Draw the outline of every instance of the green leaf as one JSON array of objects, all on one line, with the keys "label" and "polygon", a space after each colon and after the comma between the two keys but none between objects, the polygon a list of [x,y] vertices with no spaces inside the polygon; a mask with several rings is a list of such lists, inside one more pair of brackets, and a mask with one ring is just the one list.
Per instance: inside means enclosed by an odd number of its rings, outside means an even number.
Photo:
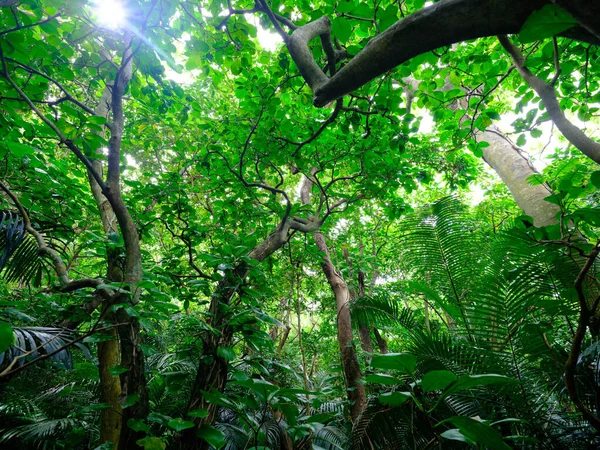
[{"label": "green leaf", "polygon": [[34,154],[34,149],[30,146],[15,142],[8,141],[6,144],[9,150],[14,156],[19,157],[28,156]]},{"label": "green leaf", "polygon": [[399,406],[406,402],[412,395],[408,392],[390,392],[379,395],[378,399],[379,399],[380,403],[385,404],[383,405]]},{"label": "green leaf", "polygon": [[547,4],[540,9],[533,12],[528,18],[522,27],[519,34],[519,40],[523,43],[527,43],[551,37],[564,31],[574,26],[578,23],[567,11],[554,4]]},{"label": "green leaf", "polygon": [[12,328],[10,324],[6,322],[0,321],[0,353],[4,352],[13,344],[14,340],[14,333]]},{"label": "green leaf", "polygon": [[144,450],[166,450],[166,445],[160,438],[154,437],[146,437],[135,442],[140,446],[144,448]]},{"label": "green leaf", "polygon": [[117,376],[128,371],[128,369],[119,365],[115,365],[117,366],[114,366],[109,369],[109,373],[114,376]]},{"label": "green leaf", "polygon": [[467,443],[470,444],[475,444],[475,442],[474,442],[461,433],[459,429],[450,429],[440,434],[440,436],[446,438],[444,439],[454,440]]},{"label": "green leaf", "polygon": [[127,423],[128,427],[137,432],[142,431],[149,433],[150,431],[150,426],[142,420],[140,419],[129,419]]},{"label": "green leaf", "polygon": [[573,216],[578,218],[591,225],[595,227],[600,227],[600,209],[596,208],[580,208],[573,213]]},{"label": "green leaf", "polygon": [[530,132],[531,136],[535,138],[537,138],[541,137],[543,133],[542,130],[536,129],[532,129]]},{"label": "green leaf", "polygon": [[218,450],[223,447],[226,443],[224,434],[219,430],[212,426],[205,424],[198,428],[196,432],[196,436],[203,439]]},{"label": "green leaf", "polygon": [[596,171],[595,171],[591,174],[590,179],[591,182],[595,187],[600,189],[600,170]]},{"label": "green leaf", "polygon": [[179,432],[186,429],[192,428],[194,427],[194,423],[192,421],[188,421],[181,418],[176,418],[169,421],[168,424],[169,427]]},{"label": "green leaf", "polygon": [[87,118],[87,121],[90,123],[99,125],[103,125],[107,123],[107,118],[103,116],[91,116]]},{"label": "green leaf", "polygon": [[494,450],[511,450],[511,447],[506,444],[498,432],[488,425],[476,420],[466,417],[457,416],[445,420],[436,425],[438,426],[444,423],[449,422],[456,426],[462,435],[469,439],[473,442]]},{"label": "green leaf", "polygon": [[121,403],[121,407],[124,409],[134,405],[135,404],[140,400],[140,395],[136,394],[131,394],[126,397],[126,399]]},{"label": "green leaf", "polygon": [[395,385],[403,383],[401,380],[395,377],[389,375],[383,374],[370,374],[365,377],[365,381],[371,383],[376,383],[384,385]]},{"label": "green leaf", "polygon": [[217,349],[217,355],[229,361],[231,361],[235,359],[235,352],[232,347],[222,346]]},{"label": "green leaf", "polygon": [[94,333],[94,334],[83,339],[83,342],[88,343],[93,343],[104,342],[109,341],[115,339],[114,335],[98,332],[99,333]]},{"label": "green leaf", "polygon": [[208,410],[203,408],[199,408],[201,409],[196,409],[189,412],[188,413],[189,416],[193,417],[204,418],[208,416]]},{"label": "green leaf", "polygon": [[517,380],[502,375],[492,374],[482,374],[478,375],[468,375],[460,377],[456,382],[443,392],[443,397],[446,397],[460,391],[476,387],[494,384],[498,384],[511,385],[518,384]]},{"label": "green leaf", "polygon": [[428,392],[440,390],[445,389],[448,385],[457,380],[457,376],[453,372],[445,370],[434,370],[426,373],[423,377],[421,381],[421,387],[424,392]]},{"label": "green leaf", "polygon": [[416,367],[416,358],[414,355],[407,353],[388,353],[390,354],[377,355],[372,357],[371,366],[374,368],[388,370],[396,370],[407,373],[412,374]]}]

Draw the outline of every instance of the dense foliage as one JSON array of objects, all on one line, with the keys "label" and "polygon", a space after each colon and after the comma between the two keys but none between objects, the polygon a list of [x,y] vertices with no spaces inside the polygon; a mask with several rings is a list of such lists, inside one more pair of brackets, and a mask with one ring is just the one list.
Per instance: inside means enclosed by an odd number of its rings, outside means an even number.
[{"label": "dense foliage", "polygon": [[[425,47],[436,40],[427,27],[404,30],[404,25],[470,2],[449,0],[360,1],[0,0],[0,448],[95,449],[398,449],[509,448],[583,449],[600,447],[600,390],[599,167],[600,33],[571,1],[514,6],[522,22],[511,37],[461,34],[442,48]],[[370,52],[385,60],[377,44],[396,30],[424,35],[407,45],[424,47],[321,109],[314,106],[333,80],[346,80],[349,64]],[[296,42],[316,24],[320,27],[308,45]],[[307,54],[319,72],[316,82],[307,68]],[[437,23],[461,27],[440,13]]]}]

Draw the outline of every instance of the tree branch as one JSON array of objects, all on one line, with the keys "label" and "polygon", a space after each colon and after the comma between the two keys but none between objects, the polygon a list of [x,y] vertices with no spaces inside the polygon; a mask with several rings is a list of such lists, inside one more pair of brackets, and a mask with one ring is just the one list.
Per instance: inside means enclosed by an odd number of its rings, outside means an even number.
[{"label": "tree branch", "polygon": [[[329,21],[325,16],[299,28],[291,35],[288,49],[297,66],[314,93],[314,105],[321,107],[359,88],[379,76],[420,54],[459,42],[496,35],[518,33],[525,21],[533,11],[542,7],[549,0],[533,0],[525,2],[514,2],[510,0],[443,0],[420,10],[402,19],[374,38],[335,75],[328,80],[314,60],[307,44],[312,38],[331,31]],[[596,44],[599,39],[580,27],[575,27],[567,33],[577,39]],[[583,0],[567,0],[571,2]]]},{"label": "tree branch", "polygon": [[2,69],[2,75],[29,106],[32,111],[47,125],[53,130],[58,137],[61,143],[67,146],[87,168],[93,176],[97,183],[105,189],[105,184],[101,177],[94,168],[91,162],[71,140],[67,139],[57,126],[43,114],[41,112],[18,85],[14,81],[10,76],[6,63],[2,47],[0,44],[0,57]]},{"label": "tree branch", "polygon": [[[580,312],[577,329],[571,347],[570,353],[565,366],[564,382],[570,398],[586,420],[600,433],[600,419],[591,411],[587,407],[579,397],[575,380],[575,376],[577,364],[581,351],[582,345],[594,308],[590,309],[586,301],[583,285],[589,271],[600,253],[600,243],[597,243],[588,257],[577,278],[574,284],[575,289],[577,293],[580,307]],[[597,306],[600,296],[595,301],[595,306]]]},{"label": "tree branch", "polygon": [[[46,18],[46,19],[31,24],[23,25],[17,25],[16,27],[2,31],[0,33],[0,37],[9,33],[17,31],[42,25],[43,24],[51,21],[59,17],[62,13],[63,12],[59,12],[55,14]],[[0,7],[2,6],[1,4]]]},{"label": "tree branch", "polygon": [[567,119],[559,105],[553,85],[546,82],[532,73],[525,65],[525,59],[519,48],[511,42],[506,35],[498,36],[498,40],[511,57],[518,71],[529,86],[534,89],[542,101],[551,119],[566,139],[583,153],[598,164],[600,164],[600,143],[596,142],[587,136]]}]

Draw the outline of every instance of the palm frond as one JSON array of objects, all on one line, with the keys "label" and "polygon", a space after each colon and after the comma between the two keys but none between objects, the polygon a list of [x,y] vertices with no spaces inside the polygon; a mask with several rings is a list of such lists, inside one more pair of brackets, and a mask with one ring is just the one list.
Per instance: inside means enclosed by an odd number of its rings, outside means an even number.
[{"label": "palm frond", "polygon": [[399,325],[409,330],[415,327],[416,323],[412,311],[408,308],[401,307],[399,301],[383,290],[372,295],[367,295],[358,297],[349,304],[352,322],[355,327],[367,327],[386,328],[392,326]]},{"label": "palm frond", "polygon": [[8,282],[16,283],[22,285],[32,282],[38,286],[41,282],[41,276],[46,266],[43,259],[39,256],[37,243],[34,238],[26,234],[23,219],[16,214],[11,212],[2,211],[0,214],[0,270],[4,279]]},{"label": "palm frond", "polygon": [[402,263],[405,268],[440,292],[447,302],[455,305],[460,313],[452,318],[458,322],[462,322],[466,330],[470,328],[464,312],[465,300],[476,284],[479,268],[486,263],[486,243],[476,230],[476,226],[465,216],[465,209],[455,197],[447,197],[415,213],[404,221],[402,227],[408,230],[402,239]]},{"label": "palm frond", "polygon": [[14,361],[14,365],[18,367],[28,360],[36,358],[41,355],[47,355],[52,354],[49,359],[63,364],[65,368],[73,368],[73,362],[71,350],[71,344],[82,350],[86,358],[90,360],[92,359],[88,348],[83,344],[79,342],[73,343],[77,336],[76,332],[70,329],[50,327],[13,327],[15,339],[14,344],[8,349],[4,353],[0,353],[0,367],[8,366]]}]

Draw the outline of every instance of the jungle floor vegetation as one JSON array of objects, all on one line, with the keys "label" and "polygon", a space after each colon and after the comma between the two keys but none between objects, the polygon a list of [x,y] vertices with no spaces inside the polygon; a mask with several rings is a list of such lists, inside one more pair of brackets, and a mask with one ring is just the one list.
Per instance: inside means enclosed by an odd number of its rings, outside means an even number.
[{"label": "jungle floor vegetation", "polygon": [[566,0],[438,0],[0,0],[0,449],[286,450],[600,449],[600,51],[600,1]]}]

